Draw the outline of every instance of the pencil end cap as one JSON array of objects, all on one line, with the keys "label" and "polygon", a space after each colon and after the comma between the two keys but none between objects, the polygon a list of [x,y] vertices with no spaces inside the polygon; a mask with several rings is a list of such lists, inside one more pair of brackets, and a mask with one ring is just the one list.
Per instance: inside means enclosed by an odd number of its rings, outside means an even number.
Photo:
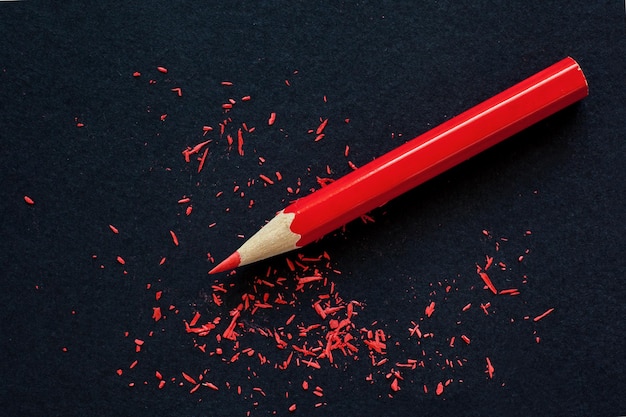
[{"label": "pencil end cap", "polygon": [[215,267],[209,271],[209,274],[214,274],[237,268],[241,262],[241,258],[238,252],[236,251]]}]

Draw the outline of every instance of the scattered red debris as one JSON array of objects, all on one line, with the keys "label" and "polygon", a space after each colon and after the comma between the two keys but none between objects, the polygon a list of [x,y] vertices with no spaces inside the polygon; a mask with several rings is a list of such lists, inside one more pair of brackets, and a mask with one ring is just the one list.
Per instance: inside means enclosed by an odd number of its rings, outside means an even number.
[{"label": "scattered red debris", "polygon": [[25,195],[24,198],[23,196],[25,202],[30,205],[34,205],[35,204],[34,200],[30,197]]},{"label": "scattered red debris", "polygon": [[[139,359],[152,342],[151,335],[163,335],[167,324],[179,323],[180,332],[189,336],[189,348],[206,357],[206,368],[189,371],[161,368],[148,370],[157,377],[142,383],[164,389],[178,386],[195,396],[218,395],[223,391],[231,391],[258,406],[260,399],[278,395],[275,387],[271,393],[258,386],[252,387],[234,375],[216,370],[236,362],[248,368],[249,373],[261,382],[259,368],[298,372],[302,379],[300,394],[324,398],[324,390],[314,377],[326,368],[347,368],[351,362],[361,361],[369,369],[361,376],[367,385],[383,383],[384,394],[391,398],[401,390],[439,396],[457,387],[452,382],[461,382],[463,367],[478,366],[462,354],[480,349],[481,343],[471,343],[462,326],[468,320],[490,320],[497,315],[499,303],[512,298],[499,295],[519,295],[528,281],[526,276],[517,281],[501,278],[508,270],[500,255],[508,239],[494,237],[493,232],[484,229],[480,241],[494,243],[493,249],[476,266],[476,272],[490,293],[477,290],[475,275],[432,282],[429,295],[419,296],[415,316],[407,318],[408,337],[388,333],[385,320],[364,323],[360,315],[366,307],[363,303],[340,294],[339,271],[325,251],[317,256],[289,254],[281,266],[268,267],[267,271],[251,278],[249,288],[236,280],[216,281],[208,286],[200,301],[179,309],[173,303],[174,292],[161,290],[163,282],[145,285],[150,298],[146,316],[154,329],[144,333],[126,332]],[[223,97],[218,104],[219,120],[207,122],[196,134],[209,139],[184,148],[182,154],[190,176],[197,175],[197,186],[215,170],[212,159],[231,155],[235,150],[242,159],[253,158],[254,165],[266,171],[252,173],[248,179],[237,179],[232,190],[249,209],[254,204],[253,193],[282,181],[284,174],[272,167],[272,157],[255,144],[255,126],[237,119],[237,99]],[[321,188],[334,181],[335,170],[322,164],[318,174],[311,168],[307,173]],[[308,130],[317,142],[335,133],[327,130],[329,118],[319,118],[319,125]],[[293,197],[308,189],[299,178],[290,178],[285,174],[286,191]],[[190,193],[186,189],[176,204],[183,205],[187,216],[192,212]],[[277,115],[272,111],[265,126],[259,126],[260,134],[281,129],[274,127]],[[291,413],[306,406],[298,397],[283,404]],[[553,308],[531,319],[519,320],[519,325],[531,325],[551,313]],[[479,357],[485,357],[487,377],[492,380],[495,371],[490,358],[481,353]],[[224,204],[229,200],[223,191],[214,190],[215,202]],[[348,159],[351,147],[346,144],[343,153],[349,168],[356,169],[356,165]],[[123,365],[116,373],[129,380],[134,374]],[[134,360],[128,369],[148,367],[147,361]],[[490,335],[476,334],[473,329],[471,335],[479,342]],[[509,288],[498,291],[494,283],[506,282]],[[531,251],[508,258],[522,261]],[[368,224],[376,219],[367,213],[361,219]],[[179,244],[175,231],[168,230],[175,246]],[[205,214],[199,200],[195,199],[198,214]],[[140,387],[141,383],[125,380],[128,387]],[[170,91],[182,95],[181,87],[171,87]],[[444,377],[450,371],[455,372],[455,380]],[[535,331],[531,337],[539,344],[540,337]],[[238,102],[251,101],[250,96],[244,95]],[[284,391],[284,398],[293,397],[294,392]],[[232,87],[232,82],[223,80],[221,86]],[[214,264],[213,256],[208,252],[206,259]],[[175,215],[182,215],[181,207],[176,207]],[[109,224],[112,233],[118,234],[117,228]],[[124,265],[124,259],[118,255],[117,262]],[[167,258],[161,257],[159,265],[164,265]],[[175,260],[168,262],[169,269],[174,267]],[[324,406],[326,402],[316,402],[315,407]],[[159,72],[168,73],[166,68],[158,67]],[[218,223],[212,222],[207,226],[212,229]],[[460,338],[466,345],[455,343]],[[527,230],[522,236],[532,235]]]},{"label": "scattered red debris", "polygon": [[166,73],[168,72],[167,68],[163,67],[164,66],[159,66],[158,65],[157,70],[162,73]]}]

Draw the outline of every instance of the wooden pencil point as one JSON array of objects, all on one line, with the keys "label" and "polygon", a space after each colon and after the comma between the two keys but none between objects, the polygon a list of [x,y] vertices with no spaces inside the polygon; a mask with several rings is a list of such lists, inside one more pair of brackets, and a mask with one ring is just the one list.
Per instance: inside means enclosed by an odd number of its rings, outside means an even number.
[{"label": "wooden pencil point", "polygon": [[249,239],[234,253],[225,260],[210,271],[210,274],[221,272],[258,261],[264,259],[293,250],[304,245],[299,244],[301,236],[292,231],[292,224],[295,217],[295,213],[286,213],[280,210],[276,216]]}]

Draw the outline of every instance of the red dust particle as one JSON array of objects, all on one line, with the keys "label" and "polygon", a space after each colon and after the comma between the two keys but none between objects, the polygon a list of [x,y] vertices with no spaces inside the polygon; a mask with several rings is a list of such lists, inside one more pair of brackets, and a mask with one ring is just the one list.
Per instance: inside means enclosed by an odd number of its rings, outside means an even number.
[{"label": "red dust particle", "polygon": [[111,225],[109,225],[110,230],[114,233],[117,234],[119,233],[119,231],[115,226]]},{"label": "red dust particle", "polygon": [[533,321],[536,322],[540,320],[548,315],[554,311],[554,308],[550,308],[545,312],[538,316],[534,317]]},{"label": "red dust particle", "polygon": [[204,166],[206,159],[207,156],[209,152],[208,149],[204,151],[204,152],[199,160],[199,163],[197,171],[199,173],[201,172]]},{"label": "red dust particle", "polygon": [[196,380],[189,375],[184,372],[181,372],[182,375],[184,379],[190,383],[195,384],[193,385],[197,384]]},{"label": "red dust particle", "polygon": [[167,68],[160,66],[159,67],[158,65],[157,70],[162,73],[166,73],[168,72]]},{"label": "red dust particle", "polygon": [[498,292],[487,273],[480,271],[478,273],[481,278],[489,289],[490,289],[493,294],[497,294]]},{"label": "red dust particle", "polygon": [[244,142],[242,130],[243,129],[239,128],[237,134],[237,144],[238,152],[240,156],[244,156],[244,152],[243,148]]},{"label": "red dust particle", "polygon": [[426,307],[425,311],[425,315],[426,313],[427,317],[431,317],[435,309],[435,302],[433,301]]},{"label": "red dust particle", "polygon": [[173,242],[175,246],[178,246],[179,244],[178,238],[174,232],[170,230],[170,232],[169,230]]},{"label": "red dust particle", "polygon": [[390,386],[390,388],[395,392],[396,392],[400,390],[400,388],[398,384],[398,379],[396,378],[395,377]]},{"label": "red dust particle", "polygon": [[216,391],[220,390],[219,389],[216,385],[210,382],[205,382],[201,384]]},{"label": "red dust particle", "polygon": [[263,174],[260,174],[259,177],[266,183],[271,185],[274,184],[273,180],[267,176]]},{"label": "red dust particle", "polygon": [[23,197],[25,202],[30,205],[34,205],[35,202],[34,201],[31,197],[27,196],[25,196]]},{"label": "red dust particle", "polygon": [[328,119],[324,119],[320,124],[316,130],[316,134],[319,135],[322,133],[328,122]]},{"label": "red dust particle", "polygon": [[153,307],[153,312],[152,319],[153,317],[154,321],[159,321],[162,317],[161,307]]},{"label": "red dust particle", "polygon": [[494,367],[493,367],[489,357],[486,357],[487,368],[485,372],[487,373],[490,379],[494,378],[493,377],[494,371]]}]

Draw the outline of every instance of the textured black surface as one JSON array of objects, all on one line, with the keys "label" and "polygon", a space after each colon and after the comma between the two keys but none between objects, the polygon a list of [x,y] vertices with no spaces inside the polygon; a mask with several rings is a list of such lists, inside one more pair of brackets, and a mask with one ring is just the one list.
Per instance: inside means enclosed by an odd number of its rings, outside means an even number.
[{"label": "textured black surface", "polygon": [[[7,416],[203,415],[288,414],[287,406],[297,402],[299,415],[521,415],[615,416],[626,414],[624,262],[626,114],[624,5],[607,1],[532,2],[448,1],[426,2],[382,1],[340,2],[62,2],[54,4],[0,1],[0,162],[2,239],[0,255],[2,344],[0,407]],[[589,97],[374,212],[375,224],[357,222],[304,250],[312,257],[326,250],[342,274],[333,278],[342,297],[366,302],[358,323],[368,328],[374,320],[402,346],[389,349],[389,365],[373,368],[362,345],[361,360],[315,371],[293,366],[285,372],[239,362],[227,365],[199,353],[182,325],[213,282],[205,253],[223,259],[241,243],[238,234],[250,235],[293,197],[284,190],[301,178],[303,194],[332,166],[334,178],[349,171],[348,158],[358,166],[568,55],[579,61],[591,85]],[[420,350],[410,350],[407,327],[434,298],[439,304],[431,326],[436,336],[464,332],[475,336],[468,347],[457,341],[458,354],[468,360],[465,369],[403,371],[402,391],[392,393],[383,373]],[[246,137],[244,157],[228,151],[216,134],[203,172],[184,162],[180,151],[203,140],[202,126],[223,121],[222,102],[247,95],[253,100],[228,114],[258,129]],[[509,259],[508,277],[530,277],[519,298],[489,297],[474,271],[501,235],[509,238],[498,255]],[[252,280],[270,267],[285,271],[284,258],[276,258],[217,279],[234,283],[220,314],[225,317]],[[199,372],[206,368],[221,390],[189,393],[190,386],[156,389],[155,369],[181,380],[180,371]],[[181,312],[156,326],[150,317],[155,298],[145,284],[164,290],[163,306],[175,305]],[[257,325],[276,329],[292,313],[310,315],[309,305],[257,316]],[[247,180],[279,170],[284,181],[269,187],[246,187]],[[249,341],[274,363],[284,360],[270,341]],[[299,388],[308,375],[325,390],[321,400]],[[325,139],[315,143],[307,130],[316,128],[320,117],[329,118]],[[429,286],[454,281],[457,288],[447,298]],[[189,217],[176,202],[184,195],[192,196],[194,211]],[[224,382],[246,385],[248,398],[225,388]],[[454,378],[442,396],[432,394],[436,382]],[[460,309],[470,301],[474,314],[455,324]],[[494,380],[483,374],[486,355],[495,363]],[[490,299],[496,311],[486,318],[477,305]],[[533,317],[554,306],[553,314],[534,324],[523,316]],[[146,339],[144,351],[135,355],[133,338]],[[262,387],[268,396],[248,396],[252,386]],[[270,111],[279,114],[275,127],[265,124]],[[174,248],[168,230],[175,230],[182,244]],[[371,385],[364,379],[372,371],[378,379]],[[33,207],[23,202],[24,194],[36,200]],[[231,191],[237,182],[246,198]],[[120,229],[120,235],[111,234],[109,223]],[[115,261],[118,255],[127,260],[124,268]],[[529,248],[523,263],[515,258]],[[182,87],[182,98],[170,89]]]}]

